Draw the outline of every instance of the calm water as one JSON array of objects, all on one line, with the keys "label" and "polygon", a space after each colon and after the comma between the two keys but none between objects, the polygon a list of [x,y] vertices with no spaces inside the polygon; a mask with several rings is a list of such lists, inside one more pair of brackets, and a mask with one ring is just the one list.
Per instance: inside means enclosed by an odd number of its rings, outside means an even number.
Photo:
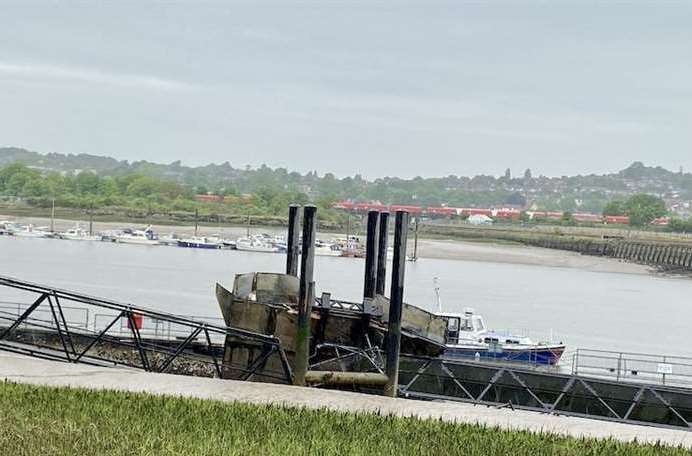
[{"label": "calm water", "polygon": [[[692,280],[630,274],[593,272],[577,269],[466,261],[423,259],[415,264],[407,264],[405,300],[423,307],[434,309],[433,277],[439,277],[443,306],[446,311],[461,311],[465,307],[472,307],[484,316],[490,327],[528,329],[533,336],[546,335],[551,330],[572,349],[579,347],[670,354],[692,355],[689,326],[692,319]],[[0,236],[0,274],[136,304],[174,313],[204,316],[220,316],[214,297],[214,284],[218,281],[230,288],[235,273],[257,271],[281,272],[286,258],[282,255],[228,251],[216,251],[34,239],[5,238]],[[317,293],[328,290],[337,298],[357,300],[362,292],[363,261],[356,259],[316,257]],[[0,288],[0,302],[11,298],[6,289]]]}]

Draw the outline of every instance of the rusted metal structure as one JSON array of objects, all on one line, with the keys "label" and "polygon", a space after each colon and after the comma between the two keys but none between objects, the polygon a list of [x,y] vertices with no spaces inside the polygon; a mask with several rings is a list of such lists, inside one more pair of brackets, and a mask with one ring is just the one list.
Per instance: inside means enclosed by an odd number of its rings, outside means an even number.
[{"label": "rusted metal structure", "polygon": [[[374,346],[386,346],[389,352],[396,354],[392,359],[397,358],[401,336],[385,341],[389,326],[397,329],[396,333],[401,335],[401,319],[403,303],[403,263],[393,265],[392,296],[396,298],[390,301],[375,292],[378,284],[378,270],[382,275],[386,269],[377,267],[378,258],[386,259],[387,242],[378,242],[380,216],[377,212],[369,215],[369,245],[366,264],[366,284],[363,303],[334,302],[328,293],[317,301],[314,296],[315,285],[313,280],[315,224],[316,207],[307,205],[304,209],[303,220],[301,273],[298,279],[288,275],[257,273],[236,276],[233,291],[228,291],[217,283],[217,298],[227,325],[272,335],[281,340],[291,364],[296,386],[308,383],[386,385],[387,377],[382,373],[308,371],[308,360],[321,357],[320,349],[329,344],[358,347],[361,351]],[[444,322],[428,312],[411,312],[411,318],[404,325],[405,347],[408,352],[422,354],[439,354],[443,347]],[[395,254],[395,261],[405,262],[406,233],[408,228],[407,213],[397,214],[397,226],[395,237],[400,252]],[[248,350],[239,350],[230,339],[226,345],[224,358],[228,363],[245,362]],[[386,236],[386,220],[384,224]]]}]

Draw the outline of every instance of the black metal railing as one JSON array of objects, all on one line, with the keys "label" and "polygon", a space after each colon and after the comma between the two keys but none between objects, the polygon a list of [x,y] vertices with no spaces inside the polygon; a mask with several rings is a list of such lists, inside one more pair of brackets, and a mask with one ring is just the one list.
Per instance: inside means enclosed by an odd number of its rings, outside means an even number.
[{"label": "black metal railing", "polygon": [[[157,311],[119,302],[0,276],[0,350],[4,350],[53,360],[100,365],[117,365],[157,372],[181,373],[215,377],[249,379],[257,376],[266,381],[292,383],[292,372],[280,341],[275,337],[211,322]],[[223,362],[226,347],[247,350],[248,354],[244,363]]]}]

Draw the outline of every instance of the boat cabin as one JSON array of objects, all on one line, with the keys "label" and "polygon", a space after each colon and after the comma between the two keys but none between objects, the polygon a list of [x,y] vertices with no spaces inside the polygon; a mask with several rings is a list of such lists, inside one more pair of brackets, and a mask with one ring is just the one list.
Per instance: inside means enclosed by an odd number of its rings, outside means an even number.
[{"label": "boat cabin", "polygon": [[478,315],[474,315],[472,310],[466,310],[463,314],[451,313],[444,313],[438,315],[446,319],[447,325],[445,335],[445,344],[452,345],[458,344],[460,340],[465,341],[477,339],[479,335],[487,330],[482,316]]}]

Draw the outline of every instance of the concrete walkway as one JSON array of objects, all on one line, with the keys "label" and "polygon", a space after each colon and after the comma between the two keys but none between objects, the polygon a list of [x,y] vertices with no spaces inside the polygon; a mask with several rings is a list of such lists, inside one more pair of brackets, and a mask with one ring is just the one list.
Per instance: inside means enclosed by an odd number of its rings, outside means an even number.
[{"label": "concrete walkway", "polygon": [[377,412],[402,416],[413,416],[466,423],[477,423],[509,429],[518,429],[538,432],[542,431],[577,437],[612,438],[624,441],[659,442],[675,446],[681,445],[692,449],[692,432],[616,423],[581,418],[547,415],[534,412],[499,409],[462,403],[430,402],[402,399],[395,399],[363,394],[279,385],[151,373],[135,370],[77,365],[43,360],[0,352],[0,379],[29,384],[119,390],[261,404],[283,404],[291,406],[359,412]]}]

